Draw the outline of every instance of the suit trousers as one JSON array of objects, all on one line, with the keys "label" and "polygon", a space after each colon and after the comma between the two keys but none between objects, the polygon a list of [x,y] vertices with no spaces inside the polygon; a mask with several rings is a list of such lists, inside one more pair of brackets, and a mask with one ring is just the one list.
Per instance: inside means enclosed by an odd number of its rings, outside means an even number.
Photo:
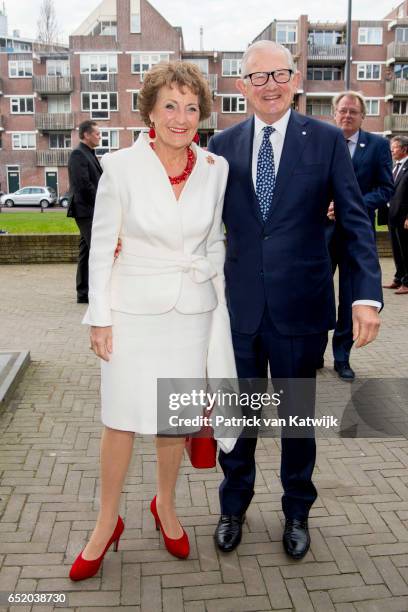
[{"label": "suit trousers", "polygon": [[396,267],[396,271],[393,279],[398,283],[408,287],[408,231],[402,227],[393,226],[389,226],[390,235],[392,247],[393,256]]},{"label": "suit trousers", "polygon": [[91,241],[92,217],[80,218],[76,217],[75,220],[80,232],[79,252],[76,279],[76,284],[77,298],[88,298],[88,287],[89,271],[88,269],[89,253]]},{"label": "suit trousers", "polygon": [[[277,331],[266,308],[259,328],[255,334],[243,334],[233,331],[232,336],[237,369],[239,378],[267,378],[269,365],[271,378],[287,379],[302,378],[310,379],[313,390],[309,400],[309,413],[314,414],[316,365],[318,361],[323,340],[327,333],[304,336],[283,336]],[[282,437],[281,468],[281,480],[284,492],[282,498],[282,508],[286,517],[303,519],[308,516],[310,508],[318,495],[312,481],[312,476],[316,455],[316,445],[314,437],[296,438]],[[256,472],[255,463],[256,437],[245,437],[241,435],[232,451],[227,454],[220,450],[219,461],[224,473],[224,479],[220,488],[221,513],[242,516],[248,507],[254,494],[254,488]]]}]

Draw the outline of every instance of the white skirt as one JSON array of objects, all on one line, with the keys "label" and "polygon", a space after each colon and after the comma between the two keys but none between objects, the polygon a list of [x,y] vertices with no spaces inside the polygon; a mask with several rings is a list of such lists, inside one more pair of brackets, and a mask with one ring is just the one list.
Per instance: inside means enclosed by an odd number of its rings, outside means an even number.
[{"label": "white skirt", "polygon": [[151,315],[136,315],[112,311],[113,350],[109,362],[101,361],[101,417],[104,425],[113,429],[137,432],[141,434],[157,434],[157,378],[206,379],[208,347],[213,313],[183,314],[173,309],[167,313]]}]

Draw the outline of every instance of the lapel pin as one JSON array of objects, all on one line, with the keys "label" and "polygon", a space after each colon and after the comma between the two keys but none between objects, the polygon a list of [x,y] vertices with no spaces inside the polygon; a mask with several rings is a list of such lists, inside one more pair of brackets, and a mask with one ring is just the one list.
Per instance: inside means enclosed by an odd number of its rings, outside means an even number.
[{"label": "lapel pin", "polygon": [[365,143],[360,143],[360,147],[363,148],[366,146]]},{"label": "lapel pin", "polygon": [[302,131],[302,135],[306,135],[307,134],[306,131]]},{"label": "lapel pin", "polygon": [[211,156],[209,154],[206,158],[208,164],[213,165],[215,162],[214,158]]}]

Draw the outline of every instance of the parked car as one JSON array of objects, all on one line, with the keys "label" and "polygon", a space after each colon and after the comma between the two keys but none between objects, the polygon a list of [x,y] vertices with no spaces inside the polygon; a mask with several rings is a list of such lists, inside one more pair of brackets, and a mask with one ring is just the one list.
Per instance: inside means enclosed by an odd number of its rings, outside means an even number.
[{"label": "parked car", "polygon": [[69,192],[65,192],[64,194],[59,197],[58,202],[61,207],[66,208],[67,208],[69,203],[70,194]]},{"label": "parked car", "polygon": [[57,196],[55,190],[49,187],[27,186],[13,193],[8,193],[1,196],[0,201],[2,206],[11,207],[18,205],[29,206],[33,205],[40,206],[43,208],[54,205],[57,201]]}]

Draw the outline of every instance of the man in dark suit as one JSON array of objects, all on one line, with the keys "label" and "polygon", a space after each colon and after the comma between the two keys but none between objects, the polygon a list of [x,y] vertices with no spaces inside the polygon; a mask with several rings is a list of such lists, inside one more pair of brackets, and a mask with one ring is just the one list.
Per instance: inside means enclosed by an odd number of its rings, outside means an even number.
[{"label": "man in dark suit", "polygon": [[[242,379],[266,379],[268,363],[272,379],[309,379],[315,385],[316,368],[323,339],[335,324],[335,305],[332,273],[325,236],[325,223],[329,202],[335,200],[337,222],[344,228],[349,255],[353,266],[353,320],[356,346],[362,346],[375,339],[379,326],[378,310],[382,303],[380,271],[372,229],[353,170],[349,153],[341,131],[335,127],[301,115],[290,108],[299,83],[299,74],[295,70],[292,56],[282,45],[268,41],[260,41],[250,46],[243,56],[241,74],[236,86],[253,108],[255,116],[214,136],[208,149],[225,157],[229,163],[229,174],[224,203],[224,218],[227,234],[227,250],[225,267],[226,289],[238,374]],[[317,495],[312,479],[316,453],[315,437],[296,438],[285,435],[282,439],[281,478],[283,488],[282,507],[285,517],[283,544],[286,551],[292,558],[301,559],[309,549],[308,513]],[[215,534],[217,546],[225,552],[233,550],[240,542],[245,513],[254,494],[256,437],[240,436],[230,454],[220,452],[219,460],[225,476],[220,488],[221,515]],[[312,415],[314,410],[314,395],[307,408]],[[378,307],[366,304],[364,300],[373,300]]]},{"label": "man in dark suit", "polygon": [[[386,207],[394,192],[392,173],[392,162],[388,140],[360,129],[366,114],[366,104],[362,95],[353,91],[345,91],[337,95],[333,101],[334,116],[336,124],[342,131],[351,156],[354,170],[375,235],[375,211]],[[333,203],[329,209],[326,233],[332,264],[333,273],[339,268],[339,292],[338,315],[332,343],[335,369],[341,379],[348,381],[354,380],[355,374],[350,365],[350,353],[353,343],[352,302],[351,271],[344,243],[345,238],[343,229],[334,221]],[[319,366],[323,368],[324,345]]]},{"label": "man in dark suit", "polygon": [[88,264],[92,224],[95,200],[98,183],[102,172],[102,168],[95,154],[95,149],[100,143],[100,132],[96,121],[86,120],[79,125],[79,133],[80,143],[71,153],[68,163],[68,170],[70,186],[70,199],[67,216],[74,217],[80,232],[79,254],[76,281],[77,303],[88,303]]},{"label": "man in dark suit", "polygon": [[393,173],[395,185],[395,193],[390,202],[388,217],[388,222],[390,233],[394,260],[396,267],[396,271],[392,283],[383,287],[392,289],[396,289],[395,293],[399,295],[408,294],[408,138],[405,136],[396,136],[391,141],[391,148],[392,156],[395,162]]}]

